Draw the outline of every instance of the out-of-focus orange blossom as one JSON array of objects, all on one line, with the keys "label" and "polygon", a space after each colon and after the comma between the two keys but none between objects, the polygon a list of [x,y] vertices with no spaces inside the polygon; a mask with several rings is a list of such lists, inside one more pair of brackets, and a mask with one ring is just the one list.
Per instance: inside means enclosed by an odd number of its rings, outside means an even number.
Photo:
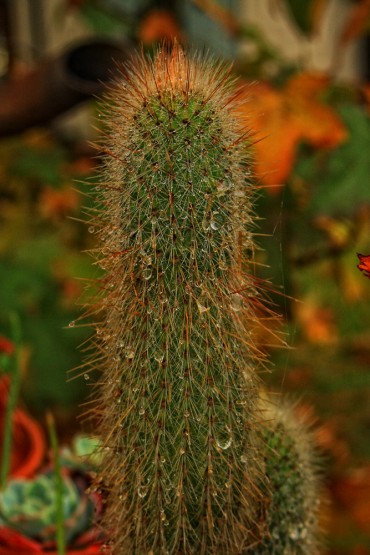
[{"label": "out-of-focus orange blossom", "polygon": [[329,80],[325,75],[309,73],[300,73],[291,78],[282,89],[278,89],[267,83],[244,84],[242,94],[245,98],[240,107],[241,115],[246,118],[245,125],[254,131],[255,142],[254,147],[256,158],[255,170],[260,181],[269,187],[272,191],[285,183],[294,165],[298,143],[303,141],[316,148],[335,148],[347,138],[347,131],[341,120],[334,110],[320,99],[320,95],[325,91],[329,84]]},{"label": "out-of-focus orange blossom", "polygon": [[138,39],[145,45],[147,45],[165,40],[172,42],[176,39],[181,40],[181,31],[177,23],[171,13],[163,9],[152,9],[141,22],[138,31]]},{"label": "out-of-focus orange blossom", "polygon": [[39,205],[40,212],[45,218],[57,219],[65,216],[77,210],[80,203],[80,193],[71,187],[67,187],[57,190],[46,186],[40,196]]}]

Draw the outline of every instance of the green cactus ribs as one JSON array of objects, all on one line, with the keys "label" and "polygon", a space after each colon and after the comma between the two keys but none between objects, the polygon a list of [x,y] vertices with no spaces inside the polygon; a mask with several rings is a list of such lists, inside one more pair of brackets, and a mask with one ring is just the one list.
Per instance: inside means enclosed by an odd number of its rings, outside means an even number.
[{"label": "green cactus ribs", "polygon": [[118,83],[105,110],[108,125],[103,173],[97,188],[97,202],[90,223],[98,233],[97,264],[105,271],[99,292],[88,311],[98,321],[87,366],[101,369],[97,405],[104,456],[98,481],[107,489],[104,524],[115,555],[197,555],[242,554],[261,544],[262,495],[270,496],[269,478],[266,474],[266,437],[261,433],[262,419],[258,388],[258,372],[262,356],[254,342],[254,329],[259,318],[259,294],[249,268],[253,260],[253,182],[249,139],[237,114],[238,100],[231,72],[221,64],[197,55],[187,56],[176,44],[171,51],[160,50],[152,62],[140,55],[125,72],[125,79]]},{"label": "green cactus ribs", "polygon": [[120,531],[115,541],[115,552],[192,553],[238,552],[246,544],[253,521],[258,490],[254,426],[257,416],[257,363],[249,324],[254,317],[250,299],[255,295],[254,283],[245,279],[240,263],[241,255],[254,250],[250,233],[252,183],[246,178],[245,167],[249,165],[249,154],[241,138],[241,128],[232,112],[235,102],[227,69],[186,55],[177,47],[170,53],[160,52],[153,63],[140,59],[114,97],[114,114],[109,117],[111,131],[104,180],[99,190],[102,209],[94,226],[98,228],[103,252],[98,263],[105,268],[106,276],[98,307],[105,315],[97,330],[96,343],[104,362],[101,395],[104,405],[101,427],[106,449],[104,480],[108,484],[107,523]]}]

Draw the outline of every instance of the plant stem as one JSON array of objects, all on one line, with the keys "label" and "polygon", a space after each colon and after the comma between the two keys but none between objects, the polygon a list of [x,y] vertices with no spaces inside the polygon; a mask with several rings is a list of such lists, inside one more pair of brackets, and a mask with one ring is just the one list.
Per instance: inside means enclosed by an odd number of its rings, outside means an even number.
[{"label": "plant stem", "polygon": [[13,419],[13,415],[16,405],[18,397],[20,384],[20,362],[21,340],[21,333],[19,317],[14,313],[10,314],[11,333],[15,347],[15,351],[10,372],[11,376],[9,391],[4,419],[3,438],[0,483],[0,490],[4,487],[9,474],[12,444]]},{"label": "plant stem", "polygon": [[58,441],[54,418],[51,412],[48,412],[46,416],[48,430],[54,461],[55,482],[56,492],[56,538],[58,555],[65,555],[65,546],[64,523],[63,496],[63,480],[59,456]]}]

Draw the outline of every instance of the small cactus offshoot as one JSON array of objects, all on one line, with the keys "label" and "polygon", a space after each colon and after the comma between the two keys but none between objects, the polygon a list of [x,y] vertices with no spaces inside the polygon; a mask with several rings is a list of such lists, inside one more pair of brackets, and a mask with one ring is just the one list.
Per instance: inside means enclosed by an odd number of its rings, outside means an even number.
[{"label": "small cactus offshoot", "polygon": [[104,271],[98,293],[87,313],[97,321],[91,356],[84,371],[97,367],[102,370],[96,413],[99,417],[104,456],[99,479],[106,490],[105,526],[115,555],[210,554],[237,554],[255,550],[266,533],[266,522],[259,521],[266,502],[277,503],[272,490],[279,481],[271,474],[275,466],[266,462],[269,457],[270,428],[265,428],[259,402],[258,370],[263,357],[254,340],[254,329],[262,320],[263,309],[253,273],[253,200],[255,189],[249,136],[237,113],[238,101],[234,80],[226,66],[195,54],[187,56],[180,46],[159,51],[153,62],[140,55],[125,72],[106,107],[107,134],[103,174],[96,192],[96,205],[89,225],[98,234],[97,263]]},{"label": "small cactus offshoot", "polygon": [[265,443],[265,475],[268,481],[268,489],[265,494],[268,502],[264,517],[265,525],[265,533],[262,542],[253,552],[257,555],[271,554],[278,555],[315,555],[318,551],[318,517],[319,500],[317,495],[318,487],[318,460],[314,454],[312,442],[306,423],[294,413],[293,407],[289,406],[286,402],[279,406],[271,401],[264,400],[263,409],[266,420],[261,429],[262,436]]}]

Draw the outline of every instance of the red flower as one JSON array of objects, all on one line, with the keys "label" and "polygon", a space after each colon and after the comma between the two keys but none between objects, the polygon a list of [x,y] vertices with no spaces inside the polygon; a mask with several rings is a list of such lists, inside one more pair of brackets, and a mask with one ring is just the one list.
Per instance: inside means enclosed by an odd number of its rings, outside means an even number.
[{"label": "red flower", "polygon": [[362,271],[365,276],[370,279],[370,255],[364,255],[357,253],[357,255],[361,263],[357,265],[357,268],[361,271]]}]

